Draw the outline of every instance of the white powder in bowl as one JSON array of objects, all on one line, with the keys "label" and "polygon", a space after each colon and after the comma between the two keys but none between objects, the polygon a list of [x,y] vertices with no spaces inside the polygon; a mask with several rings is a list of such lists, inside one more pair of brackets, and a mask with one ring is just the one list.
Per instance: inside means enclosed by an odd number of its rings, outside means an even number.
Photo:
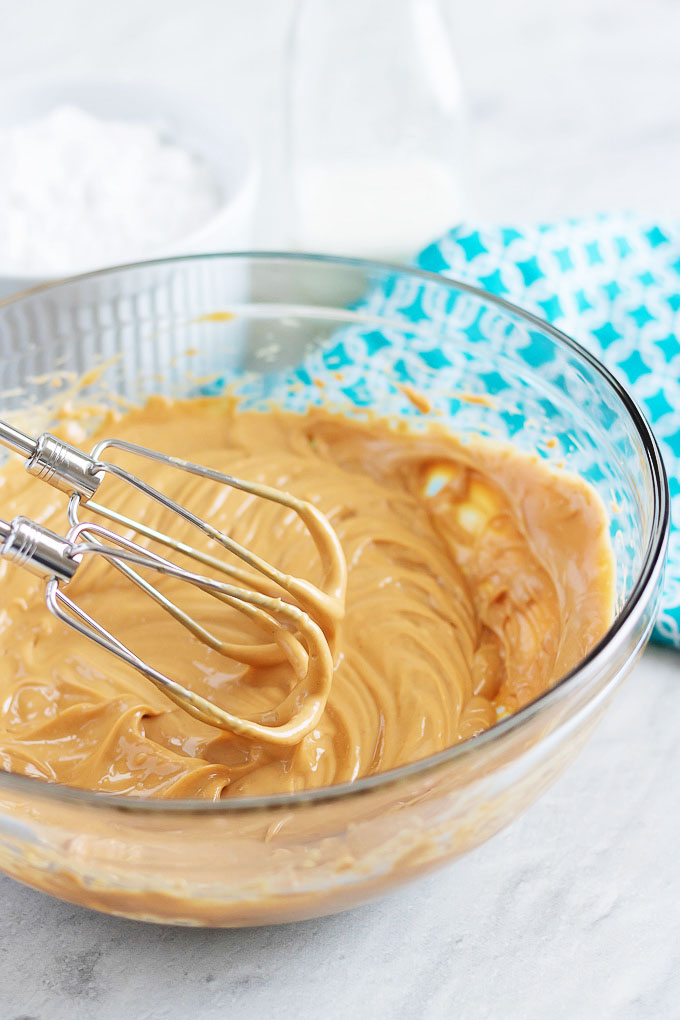
[{"label": "white powder in bowl", "polygon": [[137,259],[200,228],[216,211],[223,200],[218,183],[207,165],[178,146],[161,130],[146,124],[99,119],[75,107],[58,107],[46,117],[0,132],[0,271],[9,275],[43,276],[66,273]]}]

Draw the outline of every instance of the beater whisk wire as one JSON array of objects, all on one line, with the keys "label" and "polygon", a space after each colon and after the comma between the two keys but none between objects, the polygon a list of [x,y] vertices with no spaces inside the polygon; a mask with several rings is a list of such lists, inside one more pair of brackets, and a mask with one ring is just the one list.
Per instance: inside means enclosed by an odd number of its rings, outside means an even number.
[{"label": "beater whisk wire", "polygon": [[[48,433],[35,440],[0,421],[0,443],[25,456],[27,472],[70,494],[68,514],[71,527],[65,538],[24,518],[0,523],[0,555],[46,578],[46,605],[57,618],[138,670],[187,712],[204,721],[246,737],[281,744],[295,744],[318,723],[328,698],[333,670],[332,652],[344,609],[346,566],[340,543],[327,518],[311,503],[278,489],[245,480],[119,439],[99,441],[89,456]],[[144,661],[68,596],[64,590],[84,558],[102,556],[197,638],[220,653],[248,665],[268,665],[287,660],[295,677],[294,687],[279,706],[266,714],[267,722],[244,719],[217,706]],[[162,492],[117,465],[100,459],[109,448],[166,465],[274,502],[295,512],[308,530],[321,557],[324,578],[319,586],[285,573]],[[93,500],[105,474],[110,474],[177,515],[246,564],[249,570],[227,562]],[[248,617],[268,637],[268,644],[254,645],[221,640],[148,581],[136,567],[187,582]],[[233,584],[178,566],[158,553],[102,525],[78,519],[80,505],[238,582]],[[295,601],[282,599],[281,590]]]}]

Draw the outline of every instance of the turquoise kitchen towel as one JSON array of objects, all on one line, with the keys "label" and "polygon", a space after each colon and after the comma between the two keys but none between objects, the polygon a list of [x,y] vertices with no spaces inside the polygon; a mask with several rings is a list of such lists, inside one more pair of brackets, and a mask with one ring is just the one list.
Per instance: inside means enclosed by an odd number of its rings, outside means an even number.
[{"label": "turquoise kitchen towel", "polygon": [[508,300],[554,324],[594,353],[620,380],[633,395],[652,426],[663,454],[671,491],[671,534],[665,586],[654,638],[680,649],[680,229],[655,225],[632,216],[602,215],[585,219],[571,219],[529,227],[458,227],[422,251],[415,262],[419,267],[471,283]]}]

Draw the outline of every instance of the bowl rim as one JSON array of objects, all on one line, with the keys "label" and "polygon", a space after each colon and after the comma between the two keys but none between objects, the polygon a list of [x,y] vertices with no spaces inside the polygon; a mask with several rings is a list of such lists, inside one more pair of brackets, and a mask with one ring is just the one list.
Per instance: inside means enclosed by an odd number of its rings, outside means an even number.
[{"label": "bowl rim", "polygon": [[377,260],[304,252],[249,250],[242,251],[179,255],[132,262],[48,281],[0,299],[0,309],[62,285],[133,270],[204,260],[318,263],[375,272],[407,275],[458,292],[462,291],[506,311],[543,332],[588,364],[620,400],[640,440],[650,477],[653,499],[648,542],[639,574],[626,600],[606,633],[585,657],[551,687],[518,711],[503,718],[481,734],[426,757],[356,781],[295,792],[210,801],[194,798],[171,799],[139,798],[77,788],[0,770],[0,788],[98,808],[136,814],[178,814],[251,813],[281,808],[297,808],[344,799],[402,783],[479,752],[488,745],[496,744],[562,699],[603,665],[634,627],[647,608],[656,583],[663,569],[670,525],[670,496],[663,458],[653,432],[632,396],[603,363],[574,339],[532,313],[481,288],[456,279],[411,266]]}]

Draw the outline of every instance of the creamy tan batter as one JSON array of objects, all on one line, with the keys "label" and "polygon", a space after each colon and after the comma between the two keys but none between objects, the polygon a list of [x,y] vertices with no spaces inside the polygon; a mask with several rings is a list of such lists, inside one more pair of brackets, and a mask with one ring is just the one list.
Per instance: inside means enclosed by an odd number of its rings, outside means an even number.
[{"label": "creamy tan batter", "polygon": [[[0,565],[0,766],[6,770],[86,788],[134,796],[219,798],[298,790],[352,780],[424,757],[479,733],[542,692],[579,661],[603,635],[613,618],[613,563],[605,514],[598,496],[582,481],[504,447],[479,441],[463,444],[439,429],[415,435],[376,419],[361,423],[315,410],[307,415],[239,413],[227,402],[217,398],[173,403],[157,399],[123,417],[110,416],[82,446],[87,449],[97,437],[115,435],[249,479],[280,487],[314,503],[327,515],[343,546],[348,568],[346,612],[335,648],[335,668],[326,708],[317,726],[296,746],[282,747],[233,736],[189,717],[137,673],[63,627],[44,608],[43,583],[10,564]],[[195,639],[104,562],[79,571],[68,592],[142,657],[231,712],[267,723],[294,683],[287,664],[245,665],[226,658]],[[320,582],[323,570],[310,536],[291,511],[151,463],[144,466],[144,478],[288,572]],[[0,504],[4,518],[22,514],[65,532],[65,496],[26,476],[17,462],[0,471]],[[161,588],[232,641],[266,641],[255,625],[197,591],[165,578]],[[97,498],[189,543],[196,533],[142,497],[108,480]]]}]

